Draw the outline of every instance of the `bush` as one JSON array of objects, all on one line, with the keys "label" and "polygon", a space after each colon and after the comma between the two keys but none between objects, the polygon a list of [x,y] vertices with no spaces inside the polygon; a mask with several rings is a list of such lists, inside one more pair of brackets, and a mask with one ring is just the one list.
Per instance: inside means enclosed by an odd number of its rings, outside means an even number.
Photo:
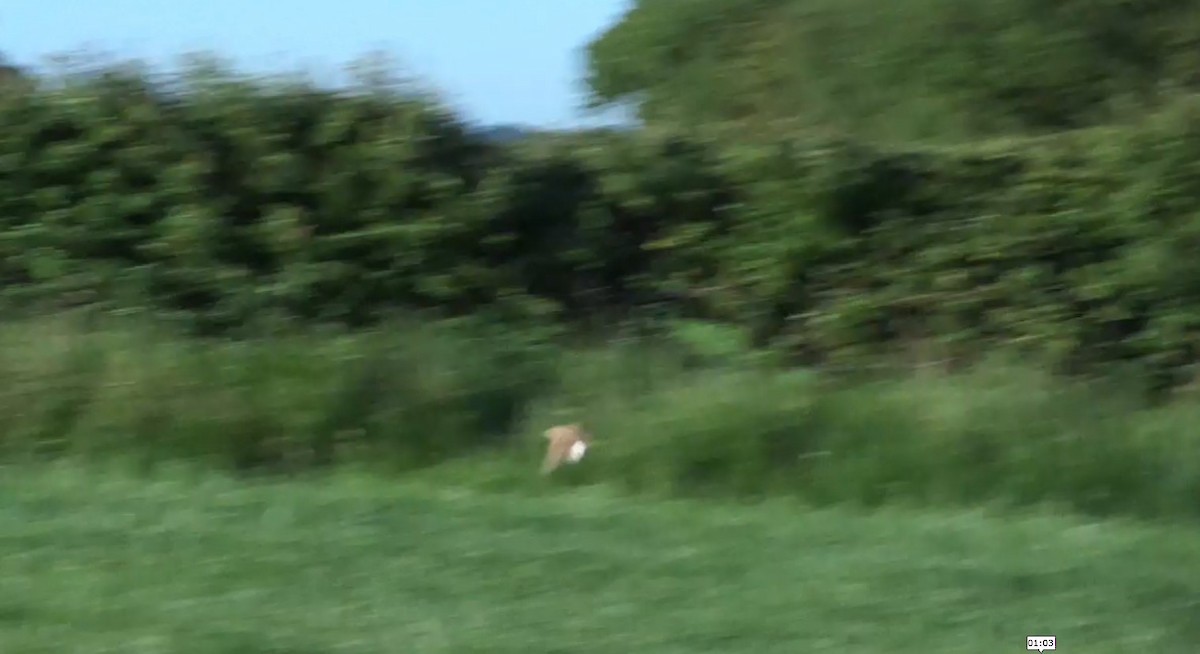
[{"label": "bush", "polygon": [[485,141],[426,96],[376,84],[337,92],[290,80],[254,80],[200,66],[178,79],[162,81],[135,69],[109,68],[88,76],[42,80],[40,88],[0,96],[0,198],[0,273],[7,310],[19,306],[147,307],[202,335],[254,333],[278,323],[373,325],[396,313],[434,311],[443,316],[491,315],[607,336],[630,325],[650,333],[680,319],[704,320],[751,332],[754,343],[829,369],[942,361],[962,367],[997,349],[1010,349],[1069,374],[1133,374],[1152,392],[1178,387],[1194,378],[1200,306],[1191,247],[1197,242],[1191,163],[1197,135],[1196,104],[1185,99],[1128,127],[944,147],[889,146],[815,137],[778,138],[770,145],[735,144],[668,130],[537,135],[503,147]]}]

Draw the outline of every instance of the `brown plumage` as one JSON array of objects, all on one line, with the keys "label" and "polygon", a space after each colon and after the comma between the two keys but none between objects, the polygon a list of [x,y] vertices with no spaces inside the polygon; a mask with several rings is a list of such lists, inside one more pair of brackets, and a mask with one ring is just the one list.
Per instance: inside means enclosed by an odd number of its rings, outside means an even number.
[{"label": "brown plumage", "polygon": [[575,463],[582,458],[592,441],[591,435],[585,431],[579,423],[551,427],[544,432],[544,436],[548,441],[547,448],[541,471],[543,475],[548,474],[564,463]]}]

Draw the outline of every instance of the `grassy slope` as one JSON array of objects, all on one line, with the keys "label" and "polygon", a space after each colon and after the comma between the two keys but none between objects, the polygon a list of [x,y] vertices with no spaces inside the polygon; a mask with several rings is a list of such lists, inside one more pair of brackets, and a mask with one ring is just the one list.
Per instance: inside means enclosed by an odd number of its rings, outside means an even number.
[{"label": "grassy slope", "polygon": [[0,650],[7,654],[116,651],[197,653],[464,652],[987,652],[1020,651],[1024,634],[1056,634],[1070,652],[1191,652],[1200,634],[1200,532],[1191,527],[1164,528],[1043,516],[1001,519],[980,513],[806,511],[782,504],[741,507],[622,500],[593,490],[549,491],[517,497],[386,483],[347,474],[324,481],[248,485],[213,476],[175,474],[140,480],[120,474],[46,468],[4,471],[0,484]]}]

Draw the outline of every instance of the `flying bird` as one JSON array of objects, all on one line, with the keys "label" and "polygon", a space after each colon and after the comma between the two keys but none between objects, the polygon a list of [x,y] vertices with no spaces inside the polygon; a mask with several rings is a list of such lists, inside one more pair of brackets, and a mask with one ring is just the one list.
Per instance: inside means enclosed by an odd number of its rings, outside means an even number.
[{"label": "flying bird", "polygon": [[580,461],[591,444],[592,438],[590,434],[585,431],[579,423],[551,427],[544,432],[544,436],[548,441],[547,448],[541,471],[543,475],[548,474],[564,463],[574,464]]}]

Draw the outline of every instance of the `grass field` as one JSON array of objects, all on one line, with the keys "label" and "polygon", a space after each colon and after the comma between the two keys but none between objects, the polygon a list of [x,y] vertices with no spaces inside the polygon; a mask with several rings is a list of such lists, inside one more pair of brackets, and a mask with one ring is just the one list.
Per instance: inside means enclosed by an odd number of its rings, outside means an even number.
[{"label": "grass field", "polygon": [[1193,652],[1200,637],[1200,529],[1088,521],[1046,514],[1000,517],[984,512],[807,510],[788,502],[748,505],[630,500],[593,488],[565,489],[554,484],[519,495],[493,494],[343,473],[317,480],[245,483],[207,473],[161,472],[151,477],[63,465],[0,470],[0,651],[6,654],[88,652],[211,654],[323,654],[337,652],[575,652],[779,652],[1017,652],[1027,634],[1055,634],[1066,652]]}]

